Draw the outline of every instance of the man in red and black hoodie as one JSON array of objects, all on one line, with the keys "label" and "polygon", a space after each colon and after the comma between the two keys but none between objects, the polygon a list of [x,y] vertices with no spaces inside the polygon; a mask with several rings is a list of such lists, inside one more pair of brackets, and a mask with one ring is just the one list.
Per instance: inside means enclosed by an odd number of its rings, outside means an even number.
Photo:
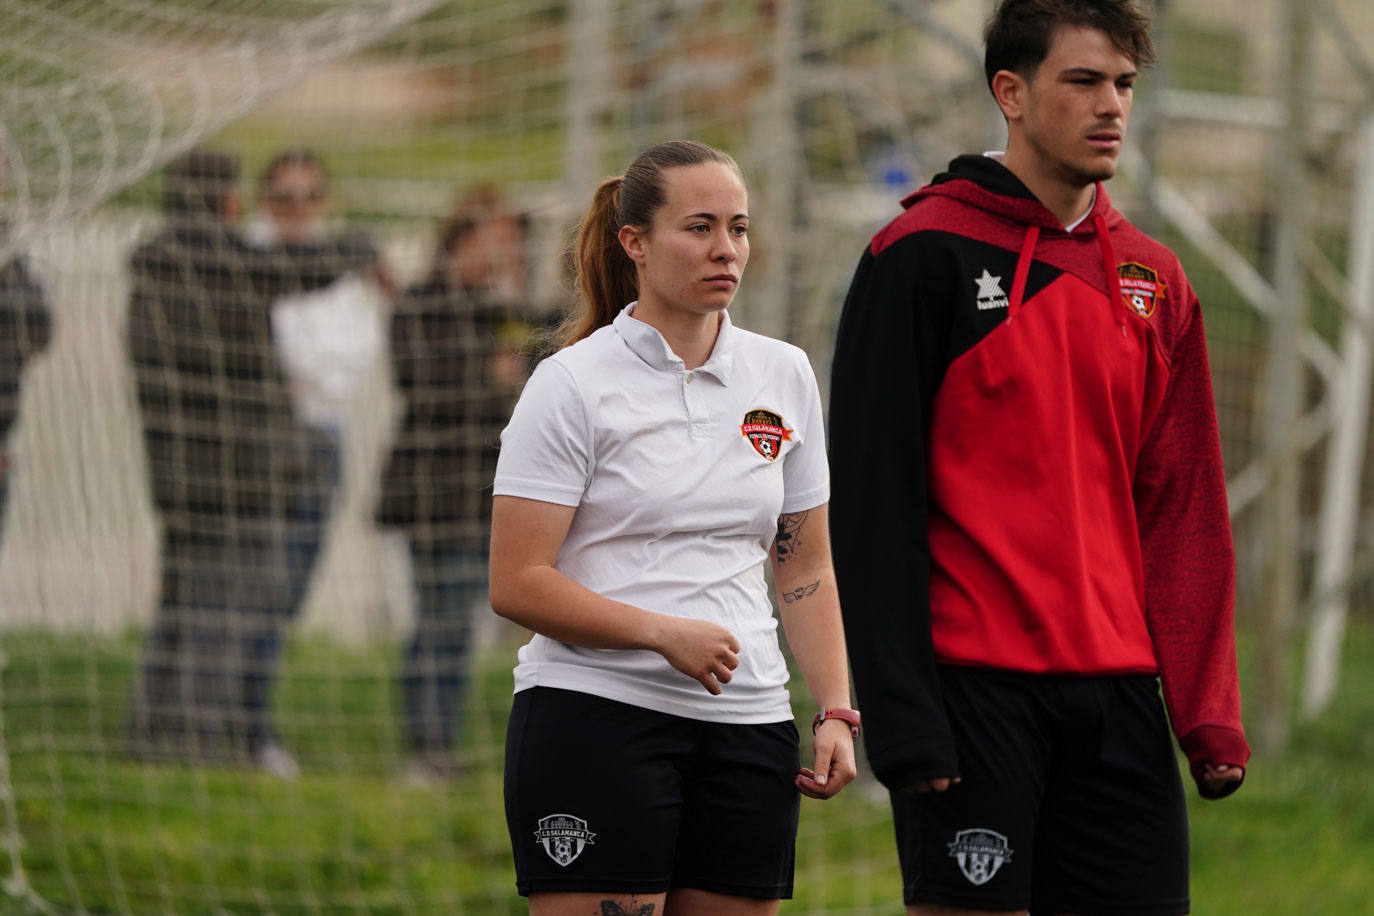
[{"label": "man in red and black hoodie", "polygon": [[1173,253],[1132,226],[1112,207],[1102,183],[1115,174],[1138,68],[1153,61],[1148,22],[1127,0],[1002,0],[987,25],[985,71],[1009,127],[1006,153],[964,157],[904,202],[905,211],[875,236],[858,266],[839,325],[831,390],[832,531],[836,567],[870,764],[891,795],[909,912],[1188,913],[1187,810],[1169,733],[1172,726],[1203,797],[1220,798],[1240,786],[1249,752],[1242,730],[1232,621],[1234,566],[1219,442],[1199,303]]}]

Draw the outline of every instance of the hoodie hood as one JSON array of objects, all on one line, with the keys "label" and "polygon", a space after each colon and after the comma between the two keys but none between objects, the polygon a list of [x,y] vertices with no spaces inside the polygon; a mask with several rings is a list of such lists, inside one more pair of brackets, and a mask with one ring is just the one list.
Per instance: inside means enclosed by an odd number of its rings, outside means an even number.
[{"label": "hoodie hood", "polygon": [[1055,215],[1044,206],[1016,175],[995,158],[985,155],[961,155],[951,162],[949,170],[936,176],[930,184],[907,196],[902,202],[903,208],[909,208],[922,198],[937,196],[948,197],[1026,227],[1008,313],[1009,320],[1013,320],[1019,310],[1027,271],[1042,233],[1073,237],[1095,234],[1111,300],[1119,308],[1116,322],[1126,337],[1126,304],[1121,295],[1115,255],[1110,237],[1110,231],[1125,220],[1114,208],[1102,182],[1096,184],[1094,202],[1089,212],[1071,231],[1064,228]]},{"label": "hoodie hood", "polygon": [[987,155],[962,155],[952,161],[947,171],[939,174],[926,186],[907,196],[901,203],[907,209],[921,198],[929,196],[947,196],[1010,220],[1039,228],[1068,234],[1075,234],[1094,231],[1093,224],[1100,216],[1111,229],[1124,220],[1121,214],[1114,209],[1103,184],[1097,182],[1094,203],[1088,214],[1071,233],[1066,231],[1052,212],[1045,207],[1014,173],[1009,170],[997,159]]}]

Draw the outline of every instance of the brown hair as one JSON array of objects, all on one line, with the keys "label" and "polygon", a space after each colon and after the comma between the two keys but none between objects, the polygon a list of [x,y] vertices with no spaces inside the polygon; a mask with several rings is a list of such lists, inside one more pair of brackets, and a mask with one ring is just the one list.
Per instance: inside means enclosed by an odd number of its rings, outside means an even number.
[{"label": "brown hair", "polygon": [[259,173],[256,184],[260,194],[266,192],[280,170],[289,166],[299,166],[312,167],[319,172],[327,187],[329,180],[329,174],[319,154],[310,148],[298,147],[284,150],[276,154]]},{"label": "brown hair", "polygon": [[192,221],[224,217],[225,199],[236,190],[240,176],[239,158],[234,154],[203,149],[192,149],[169,163],[165,170],[162,185],[162,207],[169,218]]},{"label": "brown hair", "polygon": [[483,184],[472,187],[465,193],[445,220],[440,224],[436,240],[437,246],[436,255],[441,257],[452,253],[463,240],[480,226],[483,221],[499,210],[503,203],[501,194],[494,186]]},{"label": "brown hair", "polygon": [[525,213],[507,211],[507,203],[503,194],[496,186],[488,184],[477,184],[466,191],[447,217],[438,226],[430,271],[432,277],[437,278],[444,276],[449,258],[466,239],[490,219],[509,216],[514,221],[522,238],[528,232],[528,218]]},{"label": "brown hair", "polygon": [[575,305],[553,335],[560,346],[571,345],[610,323],[624,306],[638,297],[637,269],[619,242],[618,233],[625,225],[646,231],[665,201],[663,173],[669,169],[716,162],[727,166],[740,175],[740,168],[730,155],[698,141],[675,140],[661,143],[639,154],[622,175],[603,181],[596,190],[590,206],[579,227],[572,255],[577,293]]},{"label": "brown hair", "polygon": [[985,52],[984,69],[989,89],[996,73],[1002,70],[1010,71],[1029,81],[1047,56],[1055,30],[1064,26],[1096,29],[1106,34],[1115,48],[1139,67],[1147,66],[1155,61],[1155,52],[1149,32],[1151,25],[1149,18],[1136,8],[1132,0],[1000,0],[984,29]]}]

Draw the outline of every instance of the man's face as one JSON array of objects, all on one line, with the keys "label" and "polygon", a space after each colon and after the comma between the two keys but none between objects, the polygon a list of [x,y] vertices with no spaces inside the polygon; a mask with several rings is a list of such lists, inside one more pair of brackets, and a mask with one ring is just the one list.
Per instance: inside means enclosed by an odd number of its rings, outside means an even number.
[{"label": "man's face", "polygon": [[1132,60],[1114,47],[1106,33],[1090,28],[1060,27],[1053,36],[1048,54],[1025,89],[1019,130],[1038,171],[1049,179],[1076,187],[1083,187],[1114,176],[1126,131],[1137,70]]}]

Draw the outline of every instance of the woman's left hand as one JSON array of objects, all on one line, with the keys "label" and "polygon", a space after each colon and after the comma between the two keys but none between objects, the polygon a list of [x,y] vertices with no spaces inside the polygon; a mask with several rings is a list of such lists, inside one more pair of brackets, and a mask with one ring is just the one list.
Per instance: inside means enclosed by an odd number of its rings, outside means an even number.
[{"label": "woman's left hand", "polygon": [[857,775],[852,734],[848,723],[838,719],[823,721],[816,731],[814,741],[815,769],[802,768],[795,780],[795,785],[806,796],[823,800],[835,795]]}]

